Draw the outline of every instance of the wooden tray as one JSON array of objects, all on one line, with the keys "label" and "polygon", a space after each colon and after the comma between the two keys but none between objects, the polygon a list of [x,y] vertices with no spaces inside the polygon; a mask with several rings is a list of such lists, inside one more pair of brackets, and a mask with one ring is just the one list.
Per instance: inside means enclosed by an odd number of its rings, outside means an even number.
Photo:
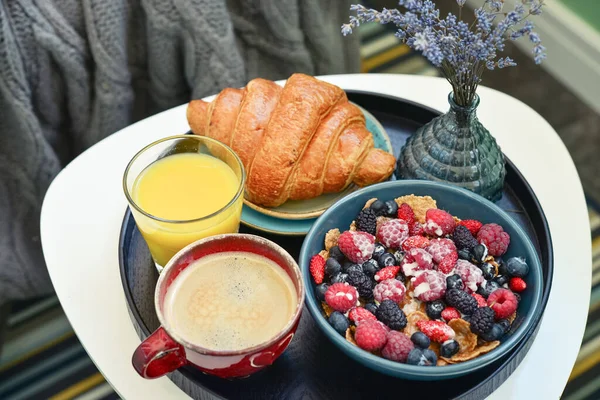
[{"label": "wooden tray", "polygon": [[[382,375],[356,363],[332,345],[317,327],[308,311],[304,310],[296,336],[287,351],[270,367],[246,379],[229,381],[205,375],[190,367],[183,367],[168,377],[190,396],[197,399],[217,398],[238,399],[355,399],[359,398],[394,399],[407,396],[432,399],[480,399],[486,397],[502,384],[517,367],[528,351],[535,337],[543,311],[535,317],[535,322],[522,341],[507,355],[479,371],[456,379],[430,382],[407,381]],[[158,276],[147,247],[135,224],[131,212],[127,210],[124,218],[119,245],[119,256],[121,277],[131,319],[140,338],[144,339],[159,326],[154,309],[154,289]],[[553,267],[552,243],[547,222],[539,203],[528,183],[512,163],[507,159],[507,174],[503,197],[497,204],[517,220],[531,237],[539,253],[542,264],[544,282],[542,311],[546,306],[552,281]],[[367,109],[378,119],[388,132],[397,156],[408,135],[440,113],[436,111],[403,99],[365,92],[348,91],[349,99]],[[280,244],[297,258],[303,238],[265,234],[242,226],[241,231],[262,235]]]}]

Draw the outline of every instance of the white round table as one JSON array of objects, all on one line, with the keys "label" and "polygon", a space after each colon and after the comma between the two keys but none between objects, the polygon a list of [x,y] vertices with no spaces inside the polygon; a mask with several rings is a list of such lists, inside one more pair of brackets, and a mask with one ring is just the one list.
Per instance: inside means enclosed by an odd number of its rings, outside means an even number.
[{"label": "white round table", "polygon": [[[185,115],[186,104],[140,121],[116,133],[87,150],[68,165],[51,184],[44,201],[41,217],[41,236],[44,255],[51,278],[62,306],[79,339],[101,372],[123,399],[165,399],[188,398],[185,394],[166,377],[150,381],[140,378],[131,366],[131,355],[140,342],[129,317],[119,273],[118,242],[123,215],[127,205],[121,186],[122,175],[127,163],[137,151],[150,142],[165,136],[184,133],[189,129]],[[555,270],[551,293],[538,335],[526,357],[514,373],[490,398],[495,399],[556,399],[560,397],[577,356],[586,323],[590,292],[591,272],[591,249],[589,223],[583,190],[570,155],[554,130],[543,118],[525,104],[500,92],[482,86],[478,92],[482,100],[477,115],[496,138],[505,153],[524,175],[537,195],[547,217],[553,239]],[[366,90],[402,97],[445,112],[448,108],[447,97],[450,87],[444,79],[428,77],[378,74],[326,76],[321,78],[346,89]]]}]

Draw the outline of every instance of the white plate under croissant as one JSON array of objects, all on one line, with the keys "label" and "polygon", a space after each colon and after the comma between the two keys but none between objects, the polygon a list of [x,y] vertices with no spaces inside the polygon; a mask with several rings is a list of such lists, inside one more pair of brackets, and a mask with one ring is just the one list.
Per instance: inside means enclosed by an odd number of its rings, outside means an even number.
[{"label": "white plate under croissant", "polygon": [[[187,111],[188,122],[193,133],[210,137],[229,145],[238,155],[246,168],[247,176],[245,203],[263,214],[286,219],[314,218],[343,196],[357,188],[387,180],[393,172],[395,161],[389,140],[380,124],[367,112],[349,102],[344,91],[338,87],[303,74],[293,74],[282,87],[271,81],[255,78],[243,89],[228,88],[219,93],[211,103],[196,99],[189,103]],[[368,118],[370,131],[365,126]],[[375,148],[374,135],[379,148]]]}]

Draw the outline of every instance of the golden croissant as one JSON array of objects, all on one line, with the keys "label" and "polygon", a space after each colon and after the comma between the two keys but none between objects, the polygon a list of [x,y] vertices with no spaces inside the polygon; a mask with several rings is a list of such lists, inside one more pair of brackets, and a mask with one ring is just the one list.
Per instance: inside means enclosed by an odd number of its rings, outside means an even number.
[{"label": "golden croissant", "polygon": [[269,207],[276,207],[288,200],[311,199],[324,193],[339,192],[353,183],[361,187],[380,182],[388,178],[394,169],[395,159],[391,154],[374,147],[372,134],[366,129],[365,118],[360,109],[349,102],[344,91],[336,86],[303,74],[293,74],[282,88],[272,81],[258,78],[250,81],[244,89],[225,88],[211,103],[200,100],[192,100],[187,107],[187,119],[193,133],[213,138],[230,146],[239,156],[247,172],[246,198],[253,203]]}]

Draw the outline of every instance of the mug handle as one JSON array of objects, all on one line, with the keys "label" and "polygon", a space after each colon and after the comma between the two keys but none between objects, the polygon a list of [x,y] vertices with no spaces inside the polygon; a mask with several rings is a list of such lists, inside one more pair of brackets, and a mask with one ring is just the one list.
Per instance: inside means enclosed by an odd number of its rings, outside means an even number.
[{"label": "mug handle", "polygon": [[177,369],[187,363],[186,355],[184,347],[171,338],[163,328],[161,326],[139,345],[132,356],[132,363],[135,369],[141,377],[148,379],[152,379],[160,377]]}]

